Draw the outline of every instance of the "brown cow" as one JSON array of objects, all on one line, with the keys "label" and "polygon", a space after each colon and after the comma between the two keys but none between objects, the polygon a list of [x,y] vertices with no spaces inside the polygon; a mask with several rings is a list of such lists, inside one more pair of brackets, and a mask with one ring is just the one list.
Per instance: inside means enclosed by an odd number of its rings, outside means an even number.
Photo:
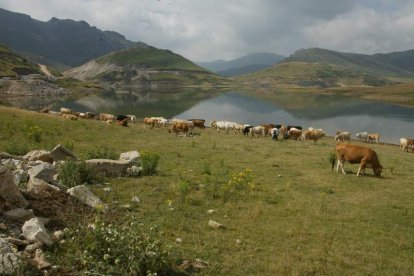
[{"label": "brown cow", "polygon": [[296,140],[301,137],[302,133],[302,130],[297,129],[295,128],[291,128],[288,132],[289,138]]},{"label": "brown cow", "polygon": [[205,129],[205,124],[204,126],[205,120],[203,119],[188,119],[188,121],[192,121],[194,123],[194,127],[200,128],[201,129]]},{"label": "brown cow", "polygon": [[379,142],[380,134],[376,133],[372,134],[368,134],[368,141],[374,141],[378,144]]},{"label": "brown cow", "polygon": [[378,157],[375,151],[369,148],[361,146],[346,144],[337,144],[335,148],[335,153],[336,155],[332,162],[332,171],[335,165],[335,161],[337,158],[337,172],[339,172],[339,167],[341,167],[343,175],[345,173],[343,163],[347,161],[352,164],[360,164],[357,174],[358,177],[362,170],[362,174],[365,174],[365,167],[372,168],[375,176],[381,176],[382,168],[379,162]]},{"label": "brown cow", "polygon": [[318,130],[306,130],[302,135],[303,140],[313,140],[315,144],[320,138],[321,138],[325,136],[325,133]]}]

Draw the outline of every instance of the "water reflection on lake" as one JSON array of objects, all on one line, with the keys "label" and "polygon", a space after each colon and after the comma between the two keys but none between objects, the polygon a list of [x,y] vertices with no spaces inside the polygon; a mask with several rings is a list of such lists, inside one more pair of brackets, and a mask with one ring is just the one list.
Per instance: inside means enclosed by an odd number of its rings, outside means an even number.
[{"label": "water reflection on lake", "polygon": [[333,135],[338,130],[350,131],[354,134],[361,131],[366,131],[374,133],[380,133],[384,142],[398,143],[400,137],[414,137],[414,109],[396,105],[367,101],[346,97],[322,95],[309,95],[285,94],[272,98],[272,101],[259,99],[233,92],[201,102],[174,117],[181,118],[204,118],[208,120],[225,120],[256,125],[264,123],[268,123],[300,125],[306,128],[310,126],[325,129],[328,135]]},{"label": "water reflection on lake", "polygon": [[189,89],[178,91],[137,91],[125,89],[117,92],[108,92],[97,95],[88,96],[75,101],[58,102],[53,108],[68,107],[76,111],[91,111],[96,113],[105,112],[117,114],[133,114],[140,118],[151,116],[163,116],[167,118],[202,118],[208,121],[215,120],[224,120],[255,125],[265,123],[300,125],[306,128],[310,126],[325,129],[328,135],[333,136],[337,130],[351,131],[353,135],[357,132],[364,131],[381,134],[383,142],[398,143],[400,137],[414,137],[414,108],[403,107],[397,105],[368,101],[350,97],[299,93],[270,93],[220,92],[216,90],[204,91],[197,89]]}]

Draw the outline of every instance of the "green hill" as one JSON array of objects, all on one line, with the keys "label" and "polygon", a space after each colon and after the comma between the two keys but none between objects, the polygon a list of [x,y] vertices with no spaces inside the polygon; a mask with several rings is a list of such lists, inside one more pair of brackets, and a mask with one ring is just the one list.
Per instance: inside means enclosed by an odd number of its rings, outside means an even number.
[{"label": "green hill", "polygon": [[390,84],[394,83],[393,82],[385,78],[371,74],[359,72],[334,65],[322,63],[314,63],[306,62],[293,61],[289,62],[284,62],[267,69],[244,76],[238,79],[245,83],[260,85],[284,85],[307,86],[327,87],[348,86],[380,86]]},{"label": "green hill", "polygon": [[382,54],[367,55],[363,54],[347,53],[338,52],[319,48],[311,48],[307,49],[302,49],[297,51],[292,55],[285,59],[285,62],[289,62],[296,61],[312,63],[322,63],[331,64],[351,70],[378,75],[398,77],[414,77],[414,50]]},{"label": "green hill", "polygon": [[145,46],[143,47],[139,47],[131,48],[110,53],[95,60],[99,64],[104,64],[108,63],[123,66],[132,65],[144,68],[150,68],[164,70],[192,70],[205,72],[205,70],[179,55],[172,52],[173,51],[160,49],[150,46]]},{"label": "green hill", "polygon": [[169,50],[164,50],[149,46],[142,46],[113,52],[97,59],[91,61],[79,67],[73,68],[65,72],[66,76],[77,78],[83,80],[92,80],[105,83],[140,87],[178,86],[185,85],[199,85],[216,86],[230,82],[224,78],[213,73],[209,72],[181,56]]},{"label": "green hill", "polygon": [[0,45],[0,77],[14,77],[18,75],[39,74],[43,74],[40,69],[39,66],[20,56],[11,52],[6,46]]}]

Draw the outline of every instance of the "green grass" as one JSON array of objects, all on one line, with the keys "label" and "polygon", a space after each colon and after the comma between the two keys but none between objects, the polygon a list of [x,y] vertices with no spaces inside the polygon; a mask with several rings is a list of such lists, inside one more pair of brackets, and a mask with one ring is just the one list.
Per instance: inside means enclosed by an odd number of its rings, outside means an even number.
[{"label": "green grass", "polygon": [[[353,173],[343,175],[332,171],[328,160],[334,146],[333,138],[326,137],[317,143],[296,141],[272,141],[268,138],[246,138],[241,135],[217,133],[210,128],[193,137],[180,137],[170,134],[164,129],[147,129],[138,124],[125,128],[96,121],[72,121],[46,115],[7,108],[0,108],[1,127],[0,150],[4,151],[10,140],[23,143],[27,140],[25,131],[18,126],[31,119],[39,128],[52,134],[43,135],[37,146],[48,148],[68,140],[74,140],[74,152],[79,155],[84,154],[95,145],[105,145],[116,148],[117,153],[133,150],[156,152],[160,157],[156,175],[136,178],[120,178],[107,180],[113,191],[108,195],[104,193],[103,186],[95,186],[94,191],[110,205],[112,210],[123,204],[129,204],[133,195],[139,196],[141,203],[131,209],[137,221],[149,227],[154,225],[163,233],[162,241],[173,246],[172,250],[177,261],[198,258],[209,262],[209,267],[200,275],[274,275],[293,274],[297,275],[318,274],[345,275],[363,274],[386,275],[412,275],[414,271],[414,173],[412,169],[413,153],[402,153],[397,145],[368,145],[378,152],[381,164],[386,168],[382,178],[372,177],[372,171],[367,169],[368,176],[356,177],[357,166],[346,164],[345,169]],[[246,170],[251,168],[251,184],[223,195],[224,187],[234,175]],[[59,250],[52,259],[65,269],[72,270],[73,251]],[[210,219],[223,223],[226,229],[211,229],[206,224]],[[122,220],[123,212],[112,218]],[[214,214],[206,214],[209,209],[215,209]],[[17,127],[14,132],[9,129],[11,125]],[[182,243],[176,243],[176,238],[182,238]]]},{"label": "green grass", "polygon": [[0,45],[0,77],[5,76],[14,76],[22,74],[43,74],[40,69],[38,65],[31,62],[25,58],[22,57],[11,52],[6,46]]}]

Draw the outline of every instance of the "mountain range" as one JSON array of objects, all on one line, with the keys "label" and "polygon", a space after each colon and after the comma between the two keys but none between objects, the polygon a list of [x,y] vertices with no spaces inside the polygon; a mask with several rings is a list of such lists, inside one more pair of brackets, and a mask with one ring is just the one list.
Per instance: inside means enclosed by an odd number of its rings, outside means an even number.
[{"label": "mountain range", "polygon": [[134,46],[141,46],[146,45],[143,43],[130,41],[120,34],[112,31],[103,31],[91,26],[84,21],[76,21],[68,19],[64,20],[53,18],[46,22],[36,20],[27,15],[8,11],[0,8],[0,43],[4,44],[23,56],[28,57],[37,63],[52,65],[58,68],[66,68],[80,65],[90,60],[101,56],[110,52],[123,49]]},{"label": "mountain range", "polygon": [[226,61],[224,60],[220,60],[209,62],[194,62],[204,68],[210,71],[214,72],[223,76],[236,76],[241,75],[271,67],[271,66],[285,58],[284,56],[279,55],[271,53],[252,53],[233,60]]}]

